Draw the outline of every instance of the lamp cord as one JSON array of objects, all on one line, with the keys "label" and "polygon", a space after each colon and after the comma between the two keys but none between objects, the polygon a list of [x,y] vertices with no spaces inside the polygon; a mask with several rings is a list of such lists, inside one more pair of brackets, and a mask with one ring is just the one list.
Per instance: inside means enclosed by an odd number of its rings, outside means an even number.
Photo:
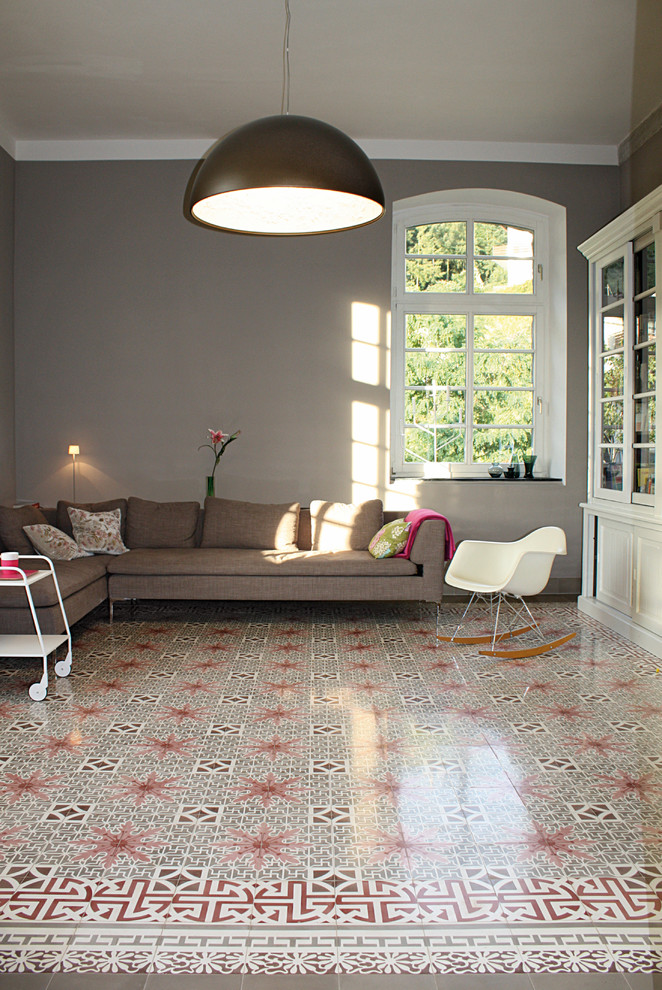
[{"label": "lamp cord", "polygon": [[285,6],[286,18],[283,48],[283,79],[281,105],[281,113],[289,114],[290,94],[290,56],[289,43],[290,23],[291,17],[289,4],[289,0],[285,0]]}]

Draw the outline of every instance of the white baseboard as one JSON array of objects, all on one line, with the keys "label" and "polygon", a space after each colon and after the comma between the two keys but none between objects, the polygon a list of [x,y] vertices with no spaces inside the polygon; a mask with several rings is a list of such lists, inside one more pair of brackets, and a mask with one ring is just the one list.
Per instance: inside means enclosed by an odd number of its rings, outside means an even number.
[{"label": "white baseboard", "polygon": [[662,637],[643,628],[627,616],[601,603],[594,598],[580,596],[577,601],[579,611],[599,621],[625,638],[647,650],[658,658],[662,658]]}]

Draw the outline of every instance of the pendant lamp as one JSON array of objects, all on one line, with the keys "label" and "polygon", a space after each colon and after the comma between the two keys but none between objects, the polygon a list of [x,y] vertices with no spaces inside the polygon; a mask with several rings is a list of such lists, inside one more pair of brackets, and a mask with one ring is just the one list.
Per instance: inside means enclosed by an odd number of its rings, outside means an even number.
[{"label": "pendant lamp", "polygon": [[289,114],[289,4],[286,0],[286,27],[284,49],[283,104],[287,94],[287,112],[262,118],[237,128],[219,140],[196,167],[189,181],[185,199],[185,213],[188,219],[206,227],[251,234],[286,235],[327,233],[366,225],[380,218],[384,212],[385,198],[379,178],[370,160],[360,147],[340,130],[318,119]]}]

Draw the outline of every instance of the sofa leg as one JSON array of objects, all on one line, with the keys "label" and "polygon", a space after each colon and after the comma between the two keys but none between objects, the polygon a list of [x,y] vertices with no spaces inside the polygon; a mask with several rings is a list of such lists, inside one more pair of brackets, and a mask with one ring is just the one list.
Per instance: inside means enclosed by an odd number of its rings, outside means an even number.
[{"label": "sofa leg", "polygon": [[114,611],[114,601],[109,598],[109,625],[111,626],[113,625]]}]

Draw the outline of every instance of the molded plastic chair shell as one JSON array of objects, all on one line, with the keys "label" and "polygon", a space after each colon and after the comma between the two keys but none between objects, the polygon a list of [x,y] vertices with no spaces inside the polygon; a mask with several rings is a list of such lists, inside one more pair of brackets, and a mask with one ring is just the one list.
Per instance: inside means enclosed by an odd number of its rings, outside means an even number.
[{"label": "molded plastic chair shell", "polygon": [[458,547],[445,575],[445,582],[462,590],[483,594],[503,593],[519,596],[532,596],[540,593],[547,584],[555,556],[567,554],[566,538],[564,531],[558,527],[548,526],[534,531],[518,541],[506,543],[464,540]]}]

